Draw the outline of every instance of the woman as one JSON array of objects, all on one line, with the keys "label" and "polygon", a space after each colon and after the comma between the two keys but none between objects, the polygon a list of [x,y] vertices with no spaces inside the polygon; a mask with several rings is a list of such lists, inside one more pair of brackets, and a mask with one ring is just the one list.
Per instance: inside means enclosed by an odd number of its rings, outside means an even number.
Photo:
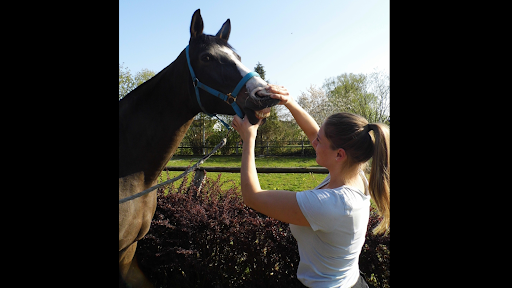
[{"label": "woman", "polygon": [[[232,125],[239,133],[243,141],[241,173],[241,187],[244,204],[268,216],[290,224],[290,229],[298,244],[300,259],[296,277],[307,287],[368,287],[359,272],[358,260],[361,249],[364,243],[369,216],[370,196],[373,198],[383,219],[373,232],[382,233],[389,229],[389,207],[390,203],[389,194],[390,169],[389,162],[389,128],[384,124],[378,123],[370,124],[361,116],[349,113],[339,113],[332,115],[319,127],[313,118],[292,99],[285,88],[281,86],[270,85],[266,90],[273,93],[272,98],[282,100],[278,103],[287,107],[314,147],[318,164],[328,169],[329,175],[315,189],[300,192],[267,190],[262,190],[257,175],[254,152],[256,135],[259,124],[251,125],[247,118],[234,117]],[[363,172],[364,164],[373,157],[369,185]]]}]

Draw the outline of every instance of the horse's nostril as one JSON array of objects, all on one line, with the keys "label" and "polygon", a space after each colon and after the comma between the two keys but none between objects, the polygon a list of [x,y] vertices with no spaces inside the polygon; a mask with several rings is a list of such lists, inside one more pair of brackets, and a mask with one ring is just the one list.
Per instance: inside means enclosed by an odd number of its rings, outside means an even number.
[{"label": "horse's nostril", "polygon": [[271,94],[267,92],[266,91],[264,87],[259,87],[255,89],[249,94],[252,96],[256,98],[269,98]]}]

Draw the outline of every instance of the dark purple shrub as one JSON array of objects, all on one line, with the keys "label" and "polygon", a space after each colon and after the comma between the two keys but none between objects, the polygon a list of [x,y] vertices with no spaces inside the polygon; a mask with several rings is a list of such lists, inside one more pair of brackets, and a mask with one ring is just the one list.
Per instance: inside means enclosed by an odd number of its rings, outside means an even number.
[{"label": "dark purple shrub", "polygon": [[379,223],[382,218],[377,214],[377,210],[371,207],[370,212],[370,217],[367,229],[366,238],[359,259],[359,265],[360,269],[364,274],[367,282],[375,287],[384,288],[390,288],[390,232],[383,235],[375,235],[371,232]]},{"label": "dark purple shrub", "polygon": [[[163,189],[158,190],[157,207],[150,229],[146,236],[138,242],[136,255],[142,270],[155,287],[303,287],[296,277],[299,258],[297,244],[287,224],[265,216],[244,205],[237,188],[221,189],[220,175],[216,180],[207,178],[200,192],[193,186],[185,188],[186,177],[177,189],[171,184],[170,193],[164,197]],[[366,259],[363,254],[375,253],[374,245],[368,241],[372,234],[368,231],[366,243],[360,258],[361,270],[369,275],[374,272],[380,282],[380,272],[389,276],[389,267],[379,270],[379,262],[375,262],[376,255],[370,255]],[[389,249],[385,258],[389,264]],[[367,269],[361,265],[371,263]]]},{"label": "dark purple shrub", "polygon": [[[267,217],[245,206],[235,188],[221,190],[220,175],[216,181],[207,178],[199,194],[193,185],[190,190],[182,185],[177,189],[170,188],[172,192],[165,197],[162,190],[158,190],[158,204],[149,233],[138,243],[137,256],[141,268],[149,279],[158,287],[300,287],[295,275],[299,259],[296,242],[291,233],[288,224]],[[182,183],[187,183],[186,178]]]}]

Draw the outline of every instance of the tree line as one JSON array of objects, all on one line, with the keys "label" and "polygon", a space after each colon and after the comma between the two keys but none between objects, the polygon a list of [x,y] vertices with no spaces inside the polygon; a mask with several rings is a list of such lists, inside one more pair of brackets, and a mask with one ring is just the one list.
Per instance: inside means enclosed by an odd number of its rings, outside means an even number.
[{"label": "tree line", "polygon": [[[390,92],[389,75],[381,71],[363,74],[344,73],[338,76],[325,79],[323,86],[319,88],[313,85],[295,99],[315,120],[320,125],[329,116],[338,112],[349,112],[363,116],[371,123],[381,122],[390,125]],[[272,141],[309,141],[286,108],[281,105],[271,107],[271,112],[264,125],[259,128],[256,142],[263,151],[265,142]],[[227,132],[226,128],[216,120],[203,113],[199,113],[188,130],[182,142],[189,146],[195,147],[194,154],[203,154],[203,147],[217,145]],[[129,69],[119,64],[119,101],[131,91],[155,75],[154,71],[143,69],[132,76]],[[226,147],[235,146],[240,139],[238,133],[230,133]],[[254,69],[266,82],[271,83],[265,78],[266,72],[262,64],[258,62]],[[217,115],[229,124],[234,116],[223,115]]]}]

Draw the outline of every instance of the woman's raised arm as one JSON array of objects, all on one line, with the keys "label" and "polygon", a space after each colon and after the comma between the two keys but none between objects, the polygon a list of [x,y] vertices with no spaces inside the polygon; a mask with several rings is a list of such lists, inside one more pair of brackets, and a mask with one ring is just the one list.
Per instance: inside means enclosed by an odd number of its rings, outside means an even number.
[{"label": "woman's raised arm", "polygon": [[284,86],[280,86],[269,84],[268,92],[273,93],[270,98],[282,100],[278,103],[287,107],[299,126],[303,130],[311,143],[315,139],[320,128],[314,119],[297,103],[293,99],[289,94],[287,90]]}]

